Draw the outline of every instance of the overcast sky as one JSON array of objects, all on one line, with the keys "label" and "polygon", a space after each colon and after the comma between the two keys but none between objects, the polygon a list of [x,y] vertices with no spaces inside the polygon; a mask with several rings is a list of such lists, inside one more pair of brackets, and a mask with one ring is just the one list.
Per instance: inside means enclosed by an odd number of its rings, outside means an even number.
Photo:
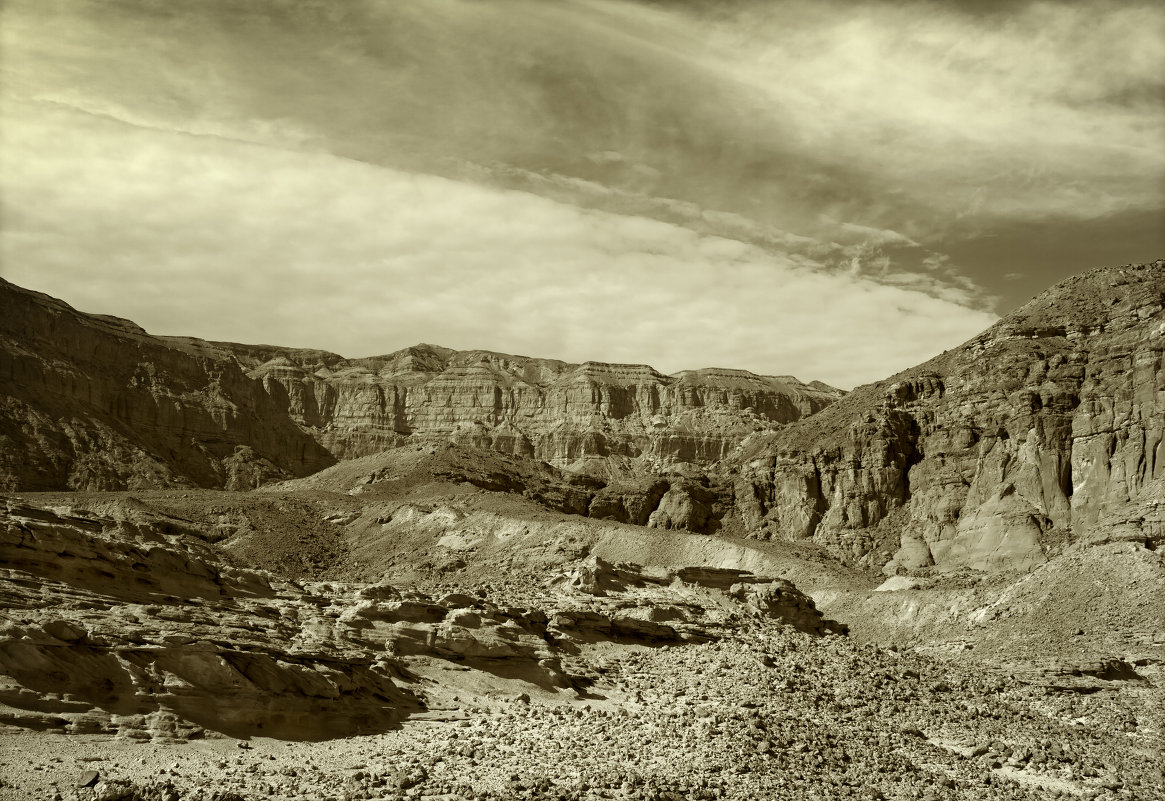
[{"label": "overcast sky", "polygon": [[851,387],[884,377],[964,341],[1050,284],[1088,267],[1165,256],[1165,14],[1155,2],[932,2],[517,0],[6,0],[0,19],[0,275],[89,311],[131,318],[152,333],[325,349],[365,357],[422,342],[566,359],[648,363],[664,371],[723,365]]}]

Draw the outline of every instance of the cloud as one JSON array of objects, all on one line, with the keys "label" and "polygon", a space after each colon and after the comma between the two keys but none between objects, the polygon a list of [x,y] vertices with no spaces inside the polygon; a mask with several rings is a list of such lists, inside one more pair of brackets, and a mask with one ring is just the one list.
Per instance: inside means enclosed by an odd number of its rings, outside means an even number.
[{"label": "cloud", "polygon": [[[787,2],[742,5],[719,21],[706,56],[708,67],[754,89],[767,103],[805,128],[804,148],[870,177],[889,195],[902,194],[932,208],[926,219],[894,224],[908,236],[923,237],[944,226],[944,218],[1095,217],[1129,209],[1160,208],[1165,200],[1165,154],[1159,146],[1165,127],[1165,43],[1161,8],[1142,3],[1016,4],[1005,17],[964,14],[968,7],[913,3],[861,4]],[[863,211],[841,204],[840,218]]]},{"label": "cloud", "polygon": [[996,293],[1014,304],[1080,266],[1062,253],[1111,253],[1139,241],[1165,204],[1162,11],[1136,3],[972,3],[708,2],[396,0],[159,3],[151,0],[8,0],[0,30],[0,64],[6,89],[3,113],[4,274],[89,309],[131,317],[157,332],[319,347],[359,356],[424,340],[566,358],[648,362],[667,370],[714,364],[852,383],[873,380],[955,344],[991,322]]},{"label": "cloud", "polygon": [[645,3],[586,0],[560,2],[436,0],[378,3],[204,2],[172,8],[137,0],[114,4],[61,0],[55,15],[29,0],[12,0],[5,11],[4,48],[9,92],[112,108],[120,118],[266,143],[304,145],[385,166],[447,174],[468,164],[484,166],[484,180],[513,168],[750,218],[755,224],[828,241],[846,235],[837,224],[891,231],[925,245],[952,227],[986,226],[994,219],[1097,216],[1165,205],[1165,103],[1165,42],[1161,9],[1148,4],[1027,2],[971,13],[975,4],[807,2]]},{"label": "cloud", "polygon": [[995,317],[914,290],[822,270],[819,264],[659,221],[579,208],[532,195],[378,167],[324,153],[307,153],[136,126],[54,105],[7,102],[2,147],[18,166],[6,176],[0,253],[8,280],[62,297],[80,309],[132,318],[153,333],[325,348],[352,356],[386,352],[421,341],[567,359],[646,362],[666,371],[712,365],[820,379],[846,386],[879,378],[974,335]]}]

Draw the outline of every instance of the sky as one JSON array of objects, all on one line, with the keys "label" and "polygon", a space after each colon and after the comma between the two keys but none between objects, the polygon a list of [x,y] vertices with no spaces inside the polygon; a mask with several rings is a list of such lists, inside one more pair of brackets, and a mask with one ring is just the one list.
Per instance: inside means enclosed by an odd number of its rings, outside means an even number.
[{"label": "sky", "polygon": [[327,349],[350,357],[378,355],[421,342],[562,359],[650,364],[666,372],[713,366],[825,381],[843,389],[877,380],[965,341],[1051,284],[1089,267],[1148,261],[1165,256],[1165,9],[1149,2],[836,2],[829,0],[358,0],[6,0],[0,10],[0,276],[88,311],[130,318],[154,334]]}]

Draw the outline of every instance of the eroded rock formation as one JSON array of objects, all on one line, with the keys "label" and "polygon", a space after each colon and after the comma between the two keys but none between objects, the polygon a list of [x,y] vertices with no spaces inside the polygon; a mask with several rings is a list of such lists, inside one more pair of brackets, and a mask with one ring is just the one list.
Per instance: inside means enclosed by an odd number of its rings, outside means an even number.
[{"label": "eroded rock formation", "polygon": [[[829,632],[844,634],[846,628],[824,617],[812,600],[788,581],[755,575],[742,569],[708,567],[648,568],[632,564],[613,564],[593,554],[585,559],[566,575],[558,577],[553,583],[567,586],[579,593],[599,598],[615,597],[614,612],[596,624],[609,635],[617,639],[621,632],[638,630],[646,633],[645,638],[659,642],[708,639],[698,624],[707,623],[707,600],[700,601],[702,590],[705,598],[726,598],[736,602],[727,604],[730,616],[741,614],[777,620],[807,634],[819,636]],[[577,620],[557,624],[565,628],[579,627]],[[676,593],[675,589],[687,589],[688,593]],[[592,612],[589,625],[596,625]]]},{"label": "eroded rock formation", "polygon": [[890,573],[927,567],[967,566],[986,570],[1031,568],[1070,540],[1115,537],[1155,541],[1162,536],[1159,508],[1165,460],[1165,261],[1152,264],[1091,271],[1057,285],[963,346],[877,384],[862,387],[820,414],[750,442],[734,458],[740,469],[734,492],[737,510],[754,537],[813,540],[846,560],[886,567]]},{"label": "eroded rock formation", "polygon": [[[262,571],[225,565],[195,527],[175,533],[154,513],[101,515],[70,509],[51,510],[7,500],[0,513],[0,723],[72,733],[112,733],[141,739],[185,739],[215,732],[232,736],[314,740],[385,731],[426,707],[422,690],[409,668],[411,657],[453,662],[465,668],[516,675],[548,688],[571,688],[575,680],[563,669],[563,658],[583,642],[678,644],[716,640],[748,616],[783,623],[815,636],[836,630],[792,584],[735,571],[707,570],[735,583],[727,593],[699,571],[649,577],[635,565],[618,566],[619,585],[601,598],[570,583],[544,596],[545,608],[498,606],[479,594],[448,593],[435,598],[382,583],[291,582]],[[590,572],[615,569],[592,559]]]},{"label": "eroded rock formation", "polygon": [[930,568],[1030,569],[1071,541],[1121,539],[1154,543],[1163,537],[1160,501],[1165,483],[1165,300],[1165,262],[1088,272],[1055,287],[958,349],[846,396],[823,385],[720,369],[662,375],[645,366],[586,364],[419,346],[377,358],[350,360],[324,352],[151,337],[128,322],[80,314],[56,300],[1,284],[5,306],[0,353],[0,485],[10,489],[111,488],[185,485],[248,488],[416,440],[487,449],[513,457],[495,470],[475,467],[447,477],[495,491],[523,494],[552,510],[658,528],[812,542],[848,562],[893,573]]},{"label": "eroded rock formation", "polygon": [[643,365],[582,364],[422,345],[379,357],[349,360],[328,352],[206,342],[191,338],[151,336],[129,321],[78,312],[59,300],[0,282],[0,490],[100,490],[179,486],[249,489],[271,481],[306,475],[341,460],[375,453],[417,438],[439,439],[541,460],[602,476],[626,473],[620,466],[633,459],[650,468],[679,463],[706,463],[722,458],[750,434],[813,414],[843,394],[827,385],[732,370],[685,371],[669,377]]},{"label": "eroded rock formation", "polygon": [[664,375],[647,366],[587,362],[582,365],[481,351],[457,352],[424,344],[385,356],[351,360],[317,352],[264,350],[227,345],[274,396],[286,397],[290,417],[313,430],[330,451],[343,459],[373,453],[414,433],[438,436],[462,444],[536,458],[561,467],[587,468],[590,462],[610,457],[647,458],[653,463],[686,462],[708,463],[722,458],[748,434],[815,413],[843,393],[818,382],[805,384],[790,376],[766,377],[739,370],[709,369]]}]

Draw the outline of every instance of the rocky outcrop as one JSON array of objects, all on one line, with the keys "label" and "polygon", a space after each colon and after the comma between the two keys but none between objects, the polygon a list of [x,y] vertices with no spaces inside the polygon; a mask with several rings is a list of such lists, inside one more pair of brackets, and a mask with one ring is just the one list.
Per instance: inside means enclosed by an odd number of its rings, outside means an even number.
[{"label": "rocky outcrop", "polygon": [[673,479],[647,522],[648,527],[689,531],[695,533],[717,533],[722,529],[725,516],[732,510],[731,489],[722,481],[714,481],[705,476],[694,478],[685,477]]},{"label": "rocky outcrop", "polygon": [[[706,626],[712,621],[733,626],[738,618],[751,616],[777,622],[814,636],[846,633],[846,627],[824,617],[812,600],[788,581],[760,576],[738,569],[706,567],[670,568],[611,563],[593,554],[552,583],[593,598],[612,599],[598,605],[606,611],[569,612],[559,611],[552,621],[552,631],[585,633],[623,641],[670,642],[709,640]],[[727,616],[718,618],[708,610],[718,607]]]},{"label": "rocky outcrop", "polygon": [[[422,684],[409,668],[418,658],[506,676],[518,675],[549,690],[567,690],[577,683],[562,665],[581,642],[679,644],[713,640],[730,634],[744,617],[755,615],[819,635],[831,630],[811,601],[786,582],[768,582],[738,571],[652,573],[632,565],[613,567],[596,559],[588,563],[592,574],[614,571],[611,592],[600,597],[569,584],[540,598],[544,608],[500,606],[480,594],[447,593],[436,598],[381,583],[314,582],[298,584],[261,571],[225,564],[197,526],[176,527],[153,511],[100,515],[70,508],[46,509],[9,499],[0,512],[0,723],[68,733],[111,733],[138,739],[186,739],[217,733],[242,738],[260,736],[291,740],[316,740],[386,731],[427,707]],[[706,573],[739,585],[710,597],[692,597],[682,578],[703,579]]]},{"label": "rocky outcrop", "polygon": [[0,489],[42,490],[63,489],[102,490],[172,486],[251,488],[271,480],[305,475],[334,463],[334,458],[287,416],[283,408],[232,359],[194,342],[154,338],[128,320],[79,313],[60,301],[0,281]]},{"label": "rocky outcrop", "polygon": [[848,561],[884,567],[890,573],[924,568],[1031,569],[1067,543],[1081,538],[1159,540],[1161,488],[1165,459],[1165,261],[1146,265],[1094,270],[1059,284],[961,347],[882,382],[860,388],[820,414],[747,443],[732,460],[740,467],[734,494],[737,509],[752,537],[812,540]]},{"label": "rocky outcrop", "polygon": [[395,448],[371,456],[348,460],[304,479],[271,485],[263,491],[318,489],[370,498],[394,493],[397,488],[432,482],[467,484],[491,492],[521,496],[555,512],[648,527],[702,534],[722,533],[726,521],[735,525],[731,481],[691,470],[605,479],[556,468],[546,463],[464,445],[445,443],[408,448]]},{"label": "rocky outcrop", "polygon": [[248,489],[276,480],[307,475],[340,460],[369,455],[415,439],[436,439],[538,459],[583,472],[625,475],[624,463],[635,459],[652,468],[679,463],[708,463],[722,458],[747,436],[813,414],[843,394],[827,385],[729,370],[688,371],[667,377],[644,365],[576,364],[480,351],[459,352],[426,344],[371,359],[347,359],[328,352],[207,342],[191,338],[151,336],[130,321],[78,312],[59,300],[0,282],[0,490],[105,490],[181,486]]},{"label": "rocky outcrop", "polygon": [[79,733],[111,732],[134,738],[184,739],[212,731],[239,737],[259,735],[298,740],[383,731],[422,706],[395,664],[333,635],[329,600],[276,580],[269,575],[221,564],[206,546],[183,535],[165,535],[152,526],[90,515],[66,515],[9,502],[0,533],[0,605],[0,720],[14,725]]}]

